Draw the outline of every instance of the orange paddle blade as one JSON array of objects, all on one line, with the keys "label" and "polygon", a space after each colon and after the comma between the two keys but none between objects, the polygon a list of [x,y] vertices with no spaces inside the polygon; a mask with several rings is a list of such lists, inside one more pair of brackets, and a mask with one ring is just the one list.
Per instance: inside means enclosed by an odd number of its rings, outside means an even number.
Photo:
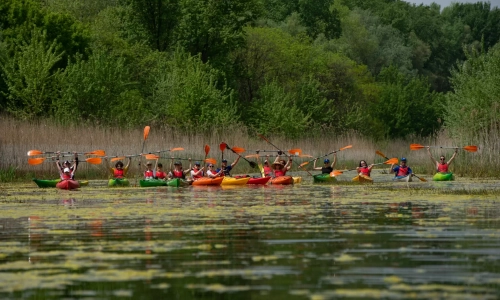
[{"label": "orange paddle blade", "polygon": [[233,147],[231,148],[234,152],[239,154],[240,153],[245,152],[245,149],[240,147]]},{"label": "orange paddle blade", "polygon": [[384,158],[386,158],[385,154],[378,150],[377,149],[376,154]]},{"label": "orange paddle blade", "polygon": [[425,146],[418,144],[411,144],[410,146],[410,150],[419,150],[425,148]]},{"label": "orange paddle blade", "polygon": [[304,154],[300,154],[299,157],[303,157],[312,158],[312,156],[310,155]]},{"label": "orange paddle blade", "polygon": [[478,147],[474,145],[471,145],[463,147],[463,149],[469,152],[477,152],[478,148]]},{"label": "orange paddle blade", "polygon": [[340,151],[345,150],[353,147],[351,146],[353,145],[349,145],[344,147],[340,149],[338,150]]},{"label": "orange paddle blade", "polygon": [[205,153],[207,156],[210,151],[210,147],[207,143],[204,148]]},{"label": "orange paddle blade", "polygon": [[204,160],[206,162],[210,164],[211,164],[215,165],[217,162],[215,159],[211,158],[208,158]]},{"label": "orange paddle blade", "polygon": [[143,154],[144,157],[148,160],[155,160],[161,158],[157,155],[153,154]]},{"label": "orange paddle blade", "polygon": [[397,159],[399,158],[392,158],[383,163],[386,164],[397,164],[399,160]]},{"label": "orange paddle blade", "polygon": [[171,152],[178,151],[184,151],[184,148],[180,147],[176,148],[170,149]]},{"label": "orange paddle blade", "polygon": [[31,150],[27,152],[27,155],[30,156],[40,155],[46,153],[38,150]]},{"label": "orange paddle blade", "polygon": [[223,143],[220,143],[219,147],[221,151],[224,151],[226,148],[227,144],[225,142],[221,142]]},{"label": "orange paddle blade", "polygon": [[103,159],[99,157],[96,157],[92,158],[87,158],[86,161],[91,164],[101,164],[102,160]]},{"label": "orange paddle blade", "polygon": [[125,159],[125,156],[121,156],[119,157],[115,157],[110,160],[112,162]]},{"label": "orange paddle blade", "polygon": [[302,167],[310,163],[308,162],[304,162],[300,164],[299,167]]},{"label": "orange paddle blade", "polygon": [[31,165],[37,165],[43,163],[46,158],[31,158],[29,159],[28,160],[28,164]]},{"label": "orange paddle blade", "polygon": [[150,130],[150,126],[145,126],[143,134],[144,138],[145,141],[148,137]]},{"label": "orange paddle blade", "polygon": [[344,174],[343,173],[342,171],[335,170],[330,173],[330,177],[334,177],[340,175]]},{"label": "orange paddle blade", "polygon": [[104,156],[106,155],[104,150],[95,150],[95,151],[83,153],[86,155]]},{"label": "orange paddle blade", "polygon": [[293,155],[297,155],[298,156],[302,154],[302,150],[298,148],[294,148],[296,149],[292,149],[288,150],[288,153]]},{"label": "orange paddle blade", "polygon": [[259,154],[253,154],[249,155],[246,155],[245,158],[258,158],[259,156]]}]

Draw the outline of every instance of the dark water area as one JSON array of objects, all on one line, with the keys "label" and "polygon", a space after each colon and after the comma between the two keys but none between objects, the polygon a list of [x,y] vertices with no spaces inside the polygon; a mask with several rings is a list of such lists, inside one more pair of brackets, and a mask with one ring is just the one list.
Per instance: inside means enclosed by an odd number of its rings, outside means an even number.
[{"label": "dark water area", "polygon": [[[304,176],[304,183],[293,186],[150,188],[106,188],[104,182],[93,182],[75,192],[36,188],[33,183],[0,186],[0,299],[235,299],[330,299],[337,298],[360,299],[449,299],[500,299],[500,200],[497,193],[483,193],[497,187],[499,182],[460,180],[449,183],[422,182],[406,183],[381,182],[370,185],[313,185]],[[445,191],[464,191],[453,194]]]}]

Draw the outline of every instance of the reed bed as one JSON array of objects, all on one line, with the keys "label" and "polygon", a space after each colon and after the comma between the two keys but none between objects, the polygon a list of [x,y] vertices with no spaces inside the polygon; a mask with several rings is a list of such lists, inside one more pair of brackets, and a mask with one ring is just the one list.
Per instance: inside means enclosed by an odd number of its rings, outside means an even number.
[{"label": "reed bed", "polygon": [[[48,159],[42,165],[30,166],[27,162],[27,152],[31,150],[71,152],[87,152],[100,149],[105,150],[108,156],[140,154],[143,146],[143,128],[130,129],[112,128],[102,128],[98,125],[92,126],[60,126],[49,121],[25,122],[2,116],[0,120],[0,180],[9,181],[15,178],[38,177],[43,178],[57,177],[57,172],[52,161]],[[405,140],[373,140],[355,133],[335,137],[327,134],[319,138],[307,138],[300,140],[291,140],[283,137],[267,136],[269,141],[284,151],[295,148],[300,148],[304,154],[318,157],[351,144],[353,148],[338,152],[337,169],[355,168],[361,159],[365,160],[369,163],[379,163],[386,160],[375,153],[378,149],[388,157],[406,157],[409,164],[417,174],[434,174],[434,169],[426,149],[410,152],[409,143],[418,143],[426,145],[456,146],[460,143],[450,137],[444,131],[435,139],[409,138]],[[184,151],[163,153],[161,161],[167,168],[170,161],[170,156],[200,160],[204,158],[204,145],[208,144],[212,149],[207,157],[214,158],[220,163],[221,158],[220,143],[225,142],[230,146],[242,147],[248,150],[241,155],[255,154],[255,150],[274,150],[276,149],[258,136],[249,135],[246,129],[241,127],[230,128],[209,134],[182,134],[170,128],[158,128],[152,127],[145,144],[144,153],[183,147]],[[480,150],[474,154],[461,150],[451,168],[458,176],[481,177],[498,177],[499,158],[497,152],[499,140],[488,139],[486,148],[480,145]],[[93,165],[81,163],[78,178],[104,178],[108,176],[105,165]],[[256,172],[242,158],[233,173]],[[453,153],[453,149],[431,149],[435,159],[444,154],[448,159]],[[139,166],[140,157],[132,159],[130,170],[131,174],[140,174],[143,168]],[[227,149],[223,156],[229,160],[234,160],[237,156]],[[292,170],[296,170],[298,164],[312,158],[293,158],[297,162]],[[261,151],[261,155],[269,154],[272,158],[276,153]],[[317,166],[321,166],[323,162],[323,158],[318,160]],[[377,168],[388,169],[388,165],[382,165]],[[311,171],[313,162],[306,166]],[[332,160],[332,155],[328,156]]]}]

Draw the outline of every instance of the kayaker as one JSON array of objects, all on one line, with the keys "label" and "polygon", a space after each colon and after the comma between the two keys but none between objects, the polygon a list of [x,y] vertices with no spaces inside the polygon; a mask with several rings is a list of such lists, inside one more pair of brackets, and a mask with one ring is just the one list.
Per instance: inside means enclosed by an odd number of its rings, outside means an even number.
[{"label": "kayaker", "polygon": [[59,169],[61,181],[64,180],[74,180],[74,174],[76,170],[76,166],[72,171],[70,168],[66,167],[63,170]]},{"label": "kayaker", "polygon": [[439,162],[435,160],[430,151],[430,147],[428,145],[427,149],[432,162],[433,162],[436,168],[437,172],[444,173],[450,172],[449,171],[449,166],[455,158],[458,152],[458,148],[455,148],[454,154],[452,156],[448,162],[445,161],[445,156],[441,155],[440,157],[440,161]]},{"label": "kayaker", "polygon": [[131,160],[131,157],[128,157],[128,162],[126,166],[124,168],[124,164],[122,161],[118,161],[115,163],[115,167],[113,168],[110,167],[109,162],[107,157],[105,157],[105,160],[107,167],[111,174],[114,178],[118,178],[120,179],[125,177],[128,171]]},{"label": "kayaker", "polygon": [[230,173],[230,172],[239,161],[240,157],[239,155],[234,162],[230,165],[228,167],[227,162],[227,160],[225,159],[222,160],[221,169],[216,170],[219,172],[222,170],[222,176],[231,176]]},{"label": "kayaker", "polygon": [[161,179],[165,180],[167,177],[167,173],[163,171],[163,167],[162,163],[158,163],[157,166],[155,176],[156,179]]},{"label": "kayaker", "polygon": [[146,180],[150,179],[154,179],[155,175],[155,172],[152,167],[152,163],[149,161],[147,161],[146,166],[147,169],[146,169],[144,173],[144,177]]},{"label": "kayaker", "polygon": [[[56,154],[56,165],[59,170],[59,173],[63,172],[65,168],[69,168],[71,172],[72,171],[75,170],[78,165],[79,161],[78,160],[78,155],[75,151],[74,154],[74,161],[72,166],[70,162],[71,161],[66,160],[63,164],[63,165],[60,164],[59,155],[60,157],[60,152],[59,150]],[[70,178],[74,180],[74,175],[73,173],[73,178]]]},{"label": "kayaker", "polygon": [[373,164],[369,165],[368,166],[365,160],[361,160],[358,167],[356,169],[358,173],[358,175],[362,175],[370,177],[371,171],[374,165]]},{"label": "kayaker", "polygon": [[[188,170],[183,170],[182,163],[179,161],[173,162],[173,158],[170,165],[171,172],[170,170],[168,178],[178,178],[185,179],[185,174],[186,176],[189,172],[190,174],[191,165],[191,163]],[[191,159],[188,160],[191,161]],[[173,168],[172,166],[173,163]]]},{"label": "kayaker", "polygon": [[395,179],[396,179],[412,175],[412,171],[410,167],[408,166],[407,165],[407,159],[403,157],[402,159],[401,157],[400,165],[394,167],[394,164],[390,166],[393,173],[395,173]]},{"label": "kayaker", "polygon": [[273,170],[269,164],[269,162],[267,158],[266,159],[264,162],[263,169],[264,173],[264,177],[271,177],[273,172]]},{"label": "kayaker", "polygon": [[201,168],[201,166],[200,162],[195,162],[193,169],[191,171],[191,176],[193,180],[196,180],[203,177],[204,175],[203,168]]},{"label": "kayaker", "polygon": [[224,173],[222,169],[217,172],[218,171],[214,170],[214,166],[213,164],[209,164],[208,166],[207,173],[207,177],[212,178],[214,178],[224,176]]},{"label": "kayaker", "polygon": [[337,157],[335,152],[334,154],[334,160],[332,164],[330,164],[330,160],[328,158],[324,159],[324,165],[321,167],[316,167],[316,163],[318,159],[318,158],[315,159],[313,169],[316,170],[321,170],[322,172],[322,174],[330,174],[335,166],[337,162]]},{"label": "kayaker", "polygon": [[288,162],[285,163],[285,160],[280,160],[279,155],[276,158],[276,159],[273,164],[273,169],[274,177],[285,176],[287,171],[291,168],[292,159],[290,156]]}]

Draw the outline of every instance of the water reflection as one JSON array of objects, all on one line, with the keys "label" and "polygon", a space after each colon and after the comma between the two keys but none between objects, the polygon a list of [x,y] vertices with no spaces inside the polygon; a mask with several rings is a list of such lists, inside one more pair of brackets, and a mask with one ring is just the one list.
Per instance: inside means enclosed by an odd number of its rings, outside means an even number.
[{"label": "water reflection", "polygon": [[143,298],[215,298],[226,297],[319,299],[344,297],[363,298],[499,298],[500,282],[500,223],[500,202],[495,196],[441,196],[431,193],[402,192],[355,185],[317,186],[304,184],[284,187],[240,187],[228,189],[217,187],[139,189],[135,188],[109,189],[103,188],[83,189],[73,198],[61,198],[58,193],[46,193],[42,199],[27,195],[29,202],[11,201],[3,202],[0,220],[0,297],[5,298],[21,298],[27,295],[50,299],[62,296],[103,298],[116,297]]}]

